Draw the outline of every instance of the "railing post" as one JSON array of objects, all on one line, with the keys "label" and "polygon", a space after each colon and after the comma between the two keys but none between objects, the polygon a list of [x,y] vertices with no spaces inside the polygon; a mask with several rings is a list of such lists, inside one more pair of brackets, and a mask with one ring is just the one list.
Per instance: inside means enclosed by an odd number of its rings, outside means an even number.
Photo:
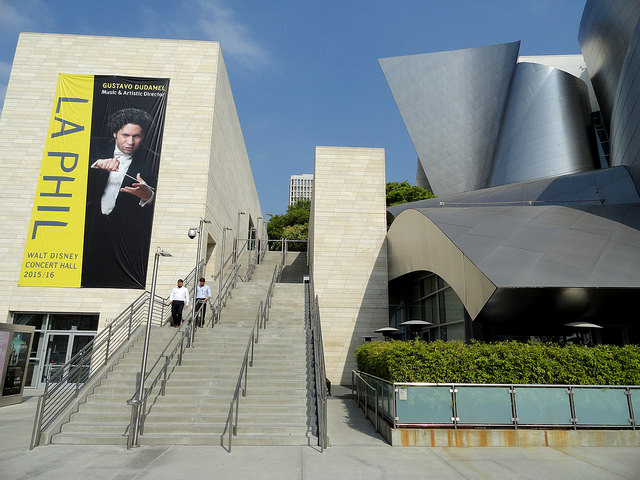
[{"label": "railing post", "polygon": [[578,419],[576,418],[575,407],[574,398],[573,393],[574,395],[573,389],[572,387],[568,387],[567,394],[569,398],[571,416],[571,420],[573,425],[573,429],[575,430],[577,429],[577,425]]},{"label": "railing post", "polygon": [[38,398],[38,402],[36,410],[36,421],[33,428],[31,441],[30,446],[30,450],[31,450],[40,444],[40,430],[42,418],[46,397],[47,388],[45,388],[43,395]]},{"label": "railing post", "polygon": [[81,352],[79,359],[79,360],[75,367],[76,369],[75,393],[75,397],[77,398],[79,393],[79,389],[80,373],[83,362],[83,355]]},{"label": "railing post", "polygon": [[514,428],[517,429],[518,427],[517,406],[516,408],[516,391],[515,386],[511,385],[509,390],[511,403],[512,417],[511,419],[514,425]]},{"label": "railing post", "polygon": [[147,399],[147,395],[145,395],[144,398],[140,415],[140,435],[144,435],[144,427],[146,419],[146,411]]},{"label": "railing post", "polygon": [[[132,415],[130,425],[130,436],[131,440],[128,443],[128,448],[134,447],[138,447],[138,438],[140,426],[140,410],[141,402],[139,398],[134,398],[126,402],[132,405]],[[136,372],[136,392],[141,388],[142,384],[142,376],[140,372]]]},{"label": "railing post", "polygon": [[167,354],[165,357],[165,363],[163,375],[163,380],[161,386],[161,396],[165,396],[166,385],[167,381],[167,375],[169,364],[169,357]]},{"label": "railing post", "polygon": [[[244,384],[243,393],[243,397],[246,397],[247,393],[247,380],[249,364],[247,361],[245,364]],[[236,415],[236,424],[237,422],[237,413]]]},{"label": "railing post", "polygon": [[258,342],[254,342],[254,340],[252,337],[251,348],[251,355],[249,365],[251,367],[253,366],[254,356],[254,345]]},{"label": "railing post", "polygon": [[355,399],[355,372],[356,371],[352,370],[352,389],[351,387],[352,393],[352,400]]},{"label": "railing post", "polygon": [[105,360],[105,365],[108,361],[110,350],[110,344],[112,333],[112,325],[110,322],[108,329],[107,343],[106,347]]},{"label": "railing post", "polygon": [[237,434],[238,415],[239,405],[239,398],[236,399],[235,410],[235,420],[233,424],[233,435],[236,436]]},{"label": "railing post", "polygon": [[127,338],[130,339],[131,333],[132,324],[133,314],[133,308],[134,308],[133,304],[131,304],[130,309],[128,327],[128,334]]},{"label": "railing post", "polygon": [[378,393],[377,389],[374,389],[375,395],[374,399],[375,401],[375,417],[376,421],[375,422],[376,432],[379,432],[379,428],[378,409]]},{"label": "railing post", "polygon": [[233,413],[234,401],[232,398],[230,409],[229,424],[230,422],[229,429],[229,452],[231,452],[232,446],[232,442],[233,422]]},{"label": "railing post", "polygon": [[127,450],[138,445],[134,445],[134,436],[137,443],[137,435],[134,435],[134,430],[138,413],[138,402],[136,399],[132,399],[127,402],[130,406],[131,404],[132,410],[130,419],[129,430],[127,440]]}]

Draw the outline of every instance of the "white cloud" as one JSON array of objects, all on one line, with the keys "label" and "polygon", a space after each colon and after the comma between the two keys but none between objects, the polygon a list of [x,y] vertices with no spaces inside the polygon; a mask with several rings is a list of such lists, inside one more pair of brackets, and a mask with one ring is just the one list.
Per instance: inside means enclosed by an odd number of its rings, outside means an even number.
[{"label": "white cloud", "polygon": [[49,23],[49,8],[47,4],[40,0],[25,0],[18,2],[11,2],[18,6],[11,5],[9,0],[0,0],[0,28],[16,32],[32,30],[39,25]]},{"label": "white cloud", "polygon": [[211,40],[219,40],[225,53],[248,66],[259,67],[269,62],[269,56],[264,46],[255,40],[250,29],[238,22],[235,18],[234,11],[223,6],[221,1],[209,2],[198,0],[198,6],[202,13],[198,22],[199,29]]},{"label": "white cloud", "polygon": [[173,20],[169,21],[159,18],[157,14],[150,9],[145,8],[145,16],[148,30],[150,34],[164,38],[173,37],[200,40],[216,41],[220,42],[226,60],[238,63],[251,70],[260,70],[271,62],[271,56],[267,48],[256,39],[253,31],[237,19],[235,11],[231,8],[227,7],[222,0],[197,0],[192,2],[183,1],[180,6],[174,10],[176,14]]}]

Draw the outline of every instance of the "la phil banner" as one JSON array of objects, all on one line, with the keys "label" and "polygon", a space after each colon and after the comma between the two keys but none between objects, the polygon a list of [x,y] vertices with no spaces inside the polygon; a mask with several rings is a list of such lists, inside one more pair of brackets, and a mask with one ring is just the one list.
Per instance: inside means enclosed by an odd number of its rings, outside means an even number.
[{"label": "la phil banner", "polygon": [[122,288],[145,288],[152,225],[168,90],[169,79],[134,78],[114,76],[60,74],[51,115],[18,286]]}]

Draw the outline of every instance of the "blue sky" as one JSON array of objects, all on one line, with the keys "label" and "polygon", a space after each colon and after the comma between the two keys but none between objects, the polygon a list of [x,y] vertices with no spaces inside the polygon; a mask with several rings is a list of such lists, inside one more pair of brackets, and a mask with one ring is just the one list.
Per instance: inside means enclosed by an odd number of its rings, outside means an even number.
[{"label": "blue sky", "polygon": [[377,58],[473,47],[522,40],[520,55],[580,54],[577,38],[579,23],[586,0],[398,0],[325,0],[321,1],[291,0],[183,0],[91,1],[0,0],[0,106],[4,96],[18,35],[20,31],[187,39],[220,41],[263,211],[276,214],[286,210],[288,176],[295,173],[312,173],[316,145],[371,147],[386,148],[386,173],[388,181],[415,180],[416,155],[378,63]]}]

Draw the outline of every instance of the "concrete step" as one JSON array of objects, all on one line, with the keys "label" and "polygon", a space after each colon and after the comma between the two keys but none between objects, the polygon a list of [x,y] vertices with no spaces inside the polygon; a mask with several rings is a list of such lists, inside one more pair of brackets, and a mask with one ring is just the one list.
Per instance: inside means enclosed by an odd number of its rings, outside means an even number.
[{"label": "concrete step", "polygon": [[[181,366],[174,365],[178,357],[172,360],[165,396],[159,396],[159,385],[148,401],[151,407],[140,443],[152,445],[188,444],[197,445],[220,445],[231,401],[259,303],[265,298],[275,265],[280,264],[280,252],[270,252],[267,260],[258,266],[251,281],[239,282],[222,313],[221,323],[212,328],[199,329],[196,333],[194,348],[185,349]],[[313,435],[316,421],[313,375],[313,365],[304,318],[304,286],[299,284],[276,284],[267,328],[259,331],[259,340],[254,349],[254,365],[247,372],[247,397],[239,397],[239,416],[238,436],[234,437],[234,445],[297,445],[318,444]],[[126,444],[126,432],[132,408],[125,403],[134,393],[135,381],[142,355],[142,342],[138,340],[114,369],[54,438],[54,443],[111,444]],[[177,341],[176,330],[168,328],[153,328],[148,360],[153,364],[171,338]],[[296,256],[290,255],[288,260],[293,263]]]}]

